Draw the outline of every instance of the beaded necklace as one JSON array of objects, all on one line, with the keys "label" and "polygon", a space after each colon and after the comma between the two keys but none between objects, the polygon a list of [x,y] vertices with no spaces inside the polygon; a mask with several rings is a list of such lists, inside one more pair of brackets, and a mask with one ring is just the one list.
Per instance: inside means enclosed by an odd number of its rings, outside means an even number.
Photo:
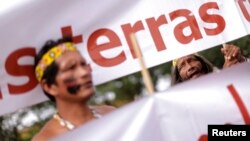
[{"label": "beaded necklace", "polygon": [[[66,127],[68,130],[72,130],[75,129],[76,126],[72,123],[70,121],[66,120],[58,114],[58,111],[57,113],[53,115],[53,118],[57,120],[62,127]],[[93,113],[94,118],[99,118],[102,116],[100,114],[95,111],[96,110],[91,109],[92,115]]]}]

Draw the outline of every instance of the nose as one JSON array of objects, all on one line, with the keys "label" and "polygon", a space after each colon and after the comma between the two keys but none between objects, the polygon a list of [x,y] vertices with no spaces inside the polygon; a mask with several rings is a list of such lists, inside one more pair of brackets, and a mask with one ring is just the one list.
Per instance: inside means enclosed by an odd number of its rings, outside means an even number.
[{"label": "nose", "polygon": [[74,77],[80,78],[89,77],[87,76],[91,75],[91,69],[89,64],[82,66],[78,66],[75,74],[76,76]]},{"label": "nose", "polygon": [[194,67],[195,66],[193,66],[189,63],[186,64],[187,70],[187,72],[188,74],[193,71]]}]

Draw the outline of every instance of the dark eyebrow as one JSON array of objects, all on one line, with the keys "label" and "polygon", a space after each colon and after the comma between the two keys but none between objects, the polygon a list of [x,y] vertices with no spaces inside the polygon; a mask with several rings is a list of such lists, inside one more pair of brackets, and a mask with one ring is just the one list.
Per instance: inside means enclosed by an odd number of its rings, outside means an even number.
[{"label": "dark eyebrow", "polygon": [[70,69],[70,68],[75,66],[76,64],[76,62],[71,60],[70,60],[65,64],[67,65],[61,66],[60,65],[60,69],[64,71]]},{"label": "dark eyebrow", "polygon": [[182,67],[183,63],[183,61],[179,63],[178,62],[177,67],[177,68],[179,72]]},{"label": "dark eyebrow", "polygon": [[177,63],[177,67],[180,63],[180,66],[183,62],[183,58],[181,61],[180,59]]}]

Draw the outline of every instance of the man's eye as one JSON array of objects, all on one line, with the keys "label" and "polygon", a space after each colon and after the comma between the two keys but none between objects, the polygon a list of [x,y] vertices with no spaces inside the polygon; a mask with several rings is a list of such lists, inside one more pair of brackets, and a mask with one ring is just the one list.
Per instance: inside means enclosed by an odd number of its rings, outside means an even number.
[{"label": "man's eye", "polygon": [[67,67],[66,67],[65,71],[72,70],[75,68],[75,65],[71,65]]},{"label": "man's eye", "polygon": [[82,62],[81,65],[82,66],[84,67],[88,65],[84,62]]},{"label": "man's eye", "polygon": [[76,67],[74,66],[70,66],[69,69],[74,69]]},{"label": "man's eye", "polygon": [[183,67],[183,64],[182,64],[178,66],[178,69],[180,72]]}]

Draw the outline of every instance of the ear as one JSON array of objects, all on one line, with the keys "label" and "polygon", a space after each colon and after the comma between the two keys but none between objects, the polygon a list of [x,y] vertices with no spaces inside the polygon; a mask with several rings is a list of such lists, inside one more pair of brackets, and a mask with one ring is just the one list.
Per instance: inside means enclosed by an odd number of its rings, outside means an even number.
[{"label": "ear", "polygon": [[53,96],[54,96],[54,97],[58,95],[58,93],[57,86],[55,84],[49,85],[47,84],[46,80],[42,80],[40,83],[42,88],[48,93]]}]

